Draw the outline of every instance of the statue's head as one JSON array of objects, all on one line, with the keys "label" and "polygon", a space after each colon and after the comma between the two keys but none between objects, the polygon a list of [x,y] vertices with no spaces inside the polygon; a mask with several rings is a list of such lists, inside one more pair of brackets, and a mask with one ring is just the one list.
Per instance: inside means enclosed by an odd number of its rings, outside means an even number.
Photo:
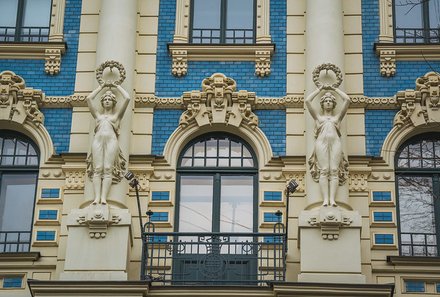
[{"label": "statue's head", "polygon": [[336,106],[336,98],[331,92],[326,92],[321,98],[320,100],[320,104],[322,109],[334,109]]},{"label": "statue's head", "polygon": [[107,90],[101,97],[101,103],[104,108],[107,107],[113,107],[115,106],[117,101],[116,102],[116,97],[114,93],[110,90]]}]

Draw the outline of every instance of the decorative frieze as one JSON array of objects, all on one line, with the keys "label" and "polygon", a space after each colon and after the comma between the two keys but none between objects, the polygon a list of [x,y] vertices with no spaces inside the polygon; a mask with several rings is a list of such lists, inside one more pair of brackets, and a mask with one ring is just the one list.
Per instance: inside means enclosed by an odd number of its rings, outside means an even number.
[{"label": "decorative frieze", "polygon": [[61,50],[59,49],[46,49],[45,52],[45,72],[50,75],[55,75],[59,73],[60,72],[61,62]]},{"label": "decorative frieze", "polygon": [[396,72],[396,51],[394,50],[381,50],[380,53],[380,72],[382,76],[391,77],[389,76],[394,76]]},{"label": "decorative frieze", "polygon": [[298,192],[303,193],[305,190],[305,171],[287,171],[283,170],[283,174],[285,178],[287,183],[291,180],[293,179],[298,185],[295,192]]}]

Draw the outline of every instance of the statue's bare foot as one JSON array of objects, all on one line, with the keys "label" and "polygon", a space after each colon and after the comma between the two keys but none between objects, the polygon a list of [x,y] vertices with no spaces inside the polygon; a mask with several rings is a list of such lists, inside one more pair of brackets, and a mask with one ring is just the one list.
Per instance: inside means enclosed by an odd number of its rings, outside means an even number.
[{"label": "statue's bare foot", "polygon": [[332,203],[331,204],[332,207],[337,207],[338,205],[334,202]]},{"label": "statue's bare foot", "polygon": [[322,206],[327,207],[328,205],[327,201],[326,203],[325,201],[322,205]]},{"label": "statue's bare foot", "polygon": [[102,200],[101,203],[102,205],[106,205],[107,203],[107,201],[106,200]]},{"label": "statue's bare foot", "polygon": [[98,203],[99,202],[95,200],[90,204],[93,205],[97,205]]}]

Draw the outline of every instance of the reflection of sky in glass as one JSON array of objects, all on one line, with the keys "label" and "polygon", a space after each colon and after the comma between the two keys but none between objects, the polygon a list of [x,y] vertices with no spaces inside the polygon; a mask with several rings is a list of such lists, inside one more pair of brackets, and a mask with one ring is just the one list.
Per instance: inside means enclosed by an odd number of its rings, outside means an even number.
[{"label": "reflection of sky in glass", "polygon": [[430,27],[433,28],[439,28],[440,22],[440,0],[430,0],[429,3],[429,9]]},{"label": "reflection of sky in glass", "polygon": [[51,6],[51,0],[30,0],[26,1],[25,0],[24,19],[23,26],[38,27],[48,27],[49,25]]},{"label": "reflection of sky in glass", "polygon": [[435,233],[435,225],[433,201],[433,194],[432,177],[418,177],[400,176],[398,179],[399,201],[400,221],[400,227],[402,232],[423,233]]},{"label": "reflection of sky in glass", "polygon": [[254,11],[253,6],[253,0],[229,0],[227,3],[227,29],[252,29],[254,20],[253,15]]},{"label": "reflection of sky in glass", "polygon": [[398,28],[423,28],[422,19],[422,5],[408,5],[406,0],[395,0],[395,4],[396,26]]},{"label": "reflection of sky in glass", "polygon": [[194,0],[193,28],[214,29],[219,29],[220,27],[221,0]]},{"label": "reflection of sky in glass", "polygon": [[16,18],[17,14],[18,0],[0,0],[0,26],[15,27],[16,25]]}]

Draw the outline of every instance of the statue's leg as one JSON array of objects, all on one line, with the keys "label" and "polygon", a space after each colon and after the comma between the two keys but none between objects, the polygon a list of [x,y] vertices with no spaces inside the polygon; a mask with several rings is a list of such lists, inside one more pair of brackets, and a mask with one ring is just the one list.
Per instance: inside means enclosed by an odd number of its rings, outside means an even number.
[{"label": "statue's leg", "polygon": [[336,201],[335,203],[336,194],[339,184],[338,170],[331,170],[330,173],[329,178],[329,182],[330,194],[329,192],[330,204],[332,206],[337,206]]},{"label": "statue's leg", "polygon": [[321,169],[319,181],[319,184],[321,192],[323,199],[323,206],[327,206],[329,203],[329,173],[327,168],[323,169]]},{"label": "statue's leg", "polygon": [[100,203],[99,202],[101,194],[102,181],[103,171],[103,155],[102,146],[98,144],[100,143],[94,142],[92,145],[92,150],[93,172],[93,181],[94,197],[94,201],[91,203],[94,204]]},{"label": "statue's leg", "polygon": [[108,196],[112,183],[112,173],[114,164],[116,159],[119,152],[118,143],[116,139],[108,141],[108,142],[105,148],[105,156],[104,160],[103,178],[102,182],[101,201],[102,204],[106,204]]},{"label": "statue's leg", "polygon": [[342,146],[340,142],[336,141],[332,146],[330,150],[330,159],[329,184],[330,192],[329,196],[330,200],[330,204],[333,206],[337,206],[336,201],[336,196],[339,185],[339,166],[342,160]]},{"label": "statue's leg", "polygon": [[317,163],[318,167],[320,171],[319,184],[322,197],[323,201],[323,206],[327,206],[329,203],[329,156],[326,144],[322,142],[317,142],[315,148]]}]

